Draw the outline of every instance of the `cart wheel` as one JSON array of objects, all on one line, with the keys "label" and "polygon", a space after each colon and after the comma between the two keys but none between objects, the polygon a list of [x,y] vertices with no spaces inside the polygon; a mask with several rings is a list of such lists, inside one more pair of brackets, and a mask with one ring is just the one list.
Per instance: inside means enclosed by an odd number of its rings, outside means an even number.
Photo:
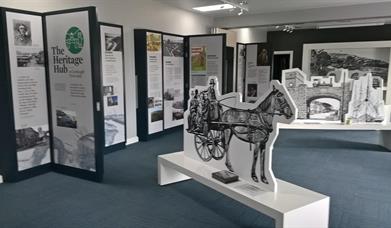
[{"label": "cart wheel", "polygon": [[212,156],[210,152],[210,147],[212,147],[214,146],[210,143],[209,143],[207,138],[203,136],[195,135],[194,136],[194,140],[195,146],[197,153],[202,160],[206,162],[210,161],[212,158]]},{"label": "cart wheel", "polygon": [[215,160],[221,160],[224,156],[225,153],[224,148],[224,136],[222,132],[221,131],[211,130],[208,135],[208,141],[210,141],[213,146],[213,148],[210,152],[212,156]]}]

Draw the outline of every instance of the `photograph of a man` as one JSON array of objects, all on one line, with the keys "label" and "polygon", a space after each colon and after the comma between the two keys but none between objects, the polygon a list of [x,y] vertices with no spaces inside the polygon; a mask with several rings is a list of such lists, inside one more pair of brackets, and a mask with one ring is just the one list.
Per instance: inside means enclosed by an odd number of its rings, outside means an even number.
[{"label": "photograph of a man", "polygon": [[263,47],[262,45],[258,45],[257,52],[257,66],[266,66],[270,65],[269,62],[269,54],[267,48]]},{"label": "photograph of a man", "polygon": [[30,46],[32,45],[31,34],[31,23],[30,21],[14,20],[13,19],[14,31],[14,44],[17,46]]}]

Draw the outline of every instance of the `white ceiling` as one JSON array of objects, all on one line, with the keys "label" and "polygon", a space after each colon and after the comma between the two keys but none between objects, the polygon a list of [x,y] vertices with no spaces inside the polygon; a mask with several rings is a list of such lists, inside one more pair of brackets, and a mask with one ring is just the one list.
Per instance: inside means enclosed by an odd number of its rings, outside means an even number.
[{"label": "white ceiling", "polygon": [[[311,9],[320,8],[334,7],[356,5],[376,3],[385,2],[391,2],[391,0],[247,0],[249,10],[249,14],[260,14],[282,12]],[[218,0],[154,0],[156,1],[190,11],[197,12],[191,9],[194,7],[216,4],[220,4],[222,2]],[[228,11],[219,12],[206,13],[207,15],[217,17],[233,15],[233,13]]]}]

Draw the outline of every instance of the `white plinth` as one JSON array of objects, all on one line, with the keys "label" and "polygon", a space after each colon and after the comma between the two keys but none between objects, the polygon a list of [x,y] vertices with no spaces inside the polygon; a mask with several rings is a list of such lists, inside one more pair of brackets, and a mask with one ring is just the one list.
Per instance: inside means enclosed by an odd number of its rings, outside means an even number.
[{"label": "white plinth", "polygon": [[391,124],[358,124],[344,125],[346,124],[331,122],[333,123],[327,123],[307,122],[295,122],[291,124],[279,124],[279,128],[282,129],[297,129],[318,130],[371,130],[390,131],[391,129]]},{"label": "white plinth", "polygon": [[329,213],[329,197],[281,180],[277,179],[278,185],[278,192],[271,192],[262,190],[242,180],[238,182],[227,184],[222,183],[212,178],[211,174],[219,170],[202,163],[186,157],[183,152],[171,153],[173,154],[162,155],[158,157],[158,181],[159,185],[165,185],[185,180],[192,178],[197,181],[242,203],[262,213],[275,219],[276,227],[317,228],[324,228],[328,227]]}]

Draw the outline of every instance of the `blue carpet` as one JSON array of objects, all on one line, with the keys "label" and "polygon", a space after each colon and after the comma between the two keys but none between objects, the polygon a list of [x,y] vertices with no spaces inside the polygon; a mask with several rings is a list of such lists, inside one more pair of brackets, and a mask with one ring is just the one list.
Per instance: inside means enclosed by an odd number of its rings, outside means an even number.
[{"label": "blue carpet", "polygon": [[[69,228],[74,227],[105,227],[109,228],[124,227],[155,227],[162,228],[169,227],[178,228],[187,227],[191,228],[212,227],[232,228],[237,227],[274,227],[273,220],[194,181],[188,181],[163,187],[157,186],[157,155],[181,150],[183,146],[181,132],[178,131],[152,141],[135,144],[125,150],[105,155],[105,178],[102,184],[82,180],[54,173],[47,174],[14,184],[0,184],[0,227],[43,227]],[[376,132],[312,131],[282,130],[275,147],[273,158],[273,167],[277,177],[315,191],[331,196],[331,206],[330,227],[366,227],[391,227],[391,153],[386,152],[384,148],[375,145],[378,136]]]}]

